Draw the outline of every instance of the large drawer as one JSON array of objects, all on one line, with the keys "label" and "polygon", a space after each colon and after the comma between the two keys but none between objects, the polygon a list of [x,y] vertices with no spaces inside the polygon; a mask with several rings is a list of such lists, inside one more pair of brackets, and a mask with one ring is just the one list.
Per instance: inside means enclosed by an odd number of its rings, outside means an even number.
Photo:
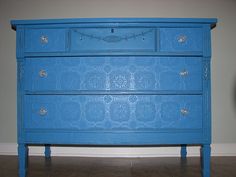
[{"label": "large drawer", "polygon": [[160,28],[160,51],[163,52],[201,52],[203,49],[203,32],[202,28]]},{"label": "large drawer", "polygon": [[24,102],[24,128],[29,129],[46,129],[50,130],[57,129],[61,129],[95,131],[103,130],[122,131],[126,130],[141,131],[155,131],[168,129],[169,131],[179,129],[202,129],[202,96],[198,95],[184,95],[180,96],[174,95],[95,95],[91,96],[87,95],[56,95],[26,95]]},{"label": "large drawer", "polygon": [[106,52],[131,51],[129,52],[136,51],[155,51],[156,40],[155,36],[156,30],[152,28],[79,28],[75,29],[71,29],[71,52]]},{"label": "large drawer", "polygon": [[24,89],[28,91],[62,91],[87,90],[92,91],[111,90],[119,91],[132,90],[136,91],[165,90],[169,91],[182,90],[187,90],[202,91],[202,59],[197,57],[190,57],[186,58],[182,57],[105,57],[88,57],[56,58],[50,57],[52,58],[30,58],[25,61],[24,76]]}]

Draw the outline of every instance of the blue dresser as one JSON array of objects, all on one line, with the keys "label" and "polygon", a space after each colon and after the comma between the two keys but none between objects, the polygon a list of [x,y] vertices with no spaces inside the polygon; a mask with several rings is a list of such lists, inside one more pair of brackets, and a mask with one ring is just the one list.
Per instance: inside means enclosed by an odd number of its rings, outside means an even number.
[{"label": "blue dresser", "polygon": [[211,50],[211,30],[216,24],[216,19],[147,18],[101,18],[99,19],[66,19],[44,20],[13,20],[11,24],[17,35],[16,43],[17,69],[17,111],[19,170],[19,177],[26,177],[28,145],[45,145],[45,156],[50,158],[50,145],[73,145],[146,146],[172,145],[181,146],[181,157],[186,158],[186,145],[201,145],[202,167],[202,177],[210,177],[211,112],[210,68]]}]

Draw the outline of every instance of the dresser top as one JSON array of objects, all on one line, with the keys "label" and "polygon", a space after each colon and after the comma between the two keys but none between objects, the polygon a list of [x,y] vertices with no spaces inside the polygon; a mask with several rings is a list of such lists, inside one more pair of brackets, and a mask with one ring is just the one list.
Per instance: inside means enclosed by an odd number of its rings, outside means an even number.
[{"label": "dresser top", "polygon": [[218,19],[214,18],[68,18],[66,19],[41,19],[21,20],[12,20],[11,23],[13,29],[16,29],[17,24],[18,25],[38,25],[57,24],[67,24],[86,23],[189,23],[210,24],[212,28],[216,25]]}]

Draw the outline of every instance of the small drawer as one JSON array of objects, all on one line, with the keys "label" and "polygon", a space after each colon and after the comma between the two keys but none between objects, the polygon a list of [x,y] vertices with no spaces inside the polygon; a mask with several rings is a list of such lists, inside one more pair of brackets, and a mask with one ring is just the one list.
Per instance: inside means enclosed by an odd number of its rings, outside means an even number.
[{"label": "small drawer", "polygon": [[156,90],[173,91],[185,90],[196,91],[202,91],[202,59],[199,57],[190,57],[186,58],[182,57],[105,57],[76,57],[74,58],[31,58],[26,60],[24,72],[24,89],[30,91],[73,91],[77,90],[100,91],[108,90],[119,91],[152,91]]},{"label": "small drawer", "polygon": [[184,95],[180,96],[176,95],[91,95],[93,96],[85,95],[26,95],[23,108],[25,117],[24,127],[27,129],[55,129],[86,130],[101,131],[105,130],[120,131],[128,130],[137,131],[157,131],[165,129],[171,130],[180,129],[202,129],[202,96],[198,95],[192,95],[188,96]]},{"label": "small drawer", "polygon": [[135,51],[155,51],[155,29],[149,28],[79,28],[77,29],[71,29],[71,51],[74,52],[113,52],[126,51],[130,52]]},{"label": "small drawer", "polygon": [[203,35],[202,28],[160,28],[160,51],[163,52],[201,52],[203,48]]},{"label": "small drawer", "polygon": [[66,47],[66,33],[65,29],[28,29],[26,30],[25,31],[25,52],[64,52]]}]

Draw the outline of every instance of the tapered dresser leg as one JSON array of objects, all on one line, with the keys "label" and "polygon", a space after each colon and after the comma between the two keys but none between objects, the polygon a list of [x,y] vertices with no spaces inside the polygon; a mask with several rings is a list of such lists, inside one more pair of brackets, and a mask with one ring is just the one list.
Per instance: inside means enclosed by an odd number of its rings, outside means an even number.
[{"label": "tapered dresser leg", "polygon": [[44,155],[45,153],[45,158],[50,158],[51,156],[51,152],[50,145],[46,144],[45,146],[45,150]]},{"label": "tapered dresser leg", "polygon": [[181,158],[186,158],[187,156],[187,145],[183,144],[182,146],[181,144]]},{"label": "tapered dresser leg", "polygon": [[26,177],[27,166],[28,154],[28,148],[26,144],[18,144],[18,160],[19,168],[18,166],[19,170],[19,177]]},{"label": "tapered dresser leg", "polygon": [[210,165],[211,161],[210,163],[211,155],[211,148],[209,144],[204,144],[206,145],[202,145],[201,150],[201,155],[202,171],[202,177],[210,177]]}]

